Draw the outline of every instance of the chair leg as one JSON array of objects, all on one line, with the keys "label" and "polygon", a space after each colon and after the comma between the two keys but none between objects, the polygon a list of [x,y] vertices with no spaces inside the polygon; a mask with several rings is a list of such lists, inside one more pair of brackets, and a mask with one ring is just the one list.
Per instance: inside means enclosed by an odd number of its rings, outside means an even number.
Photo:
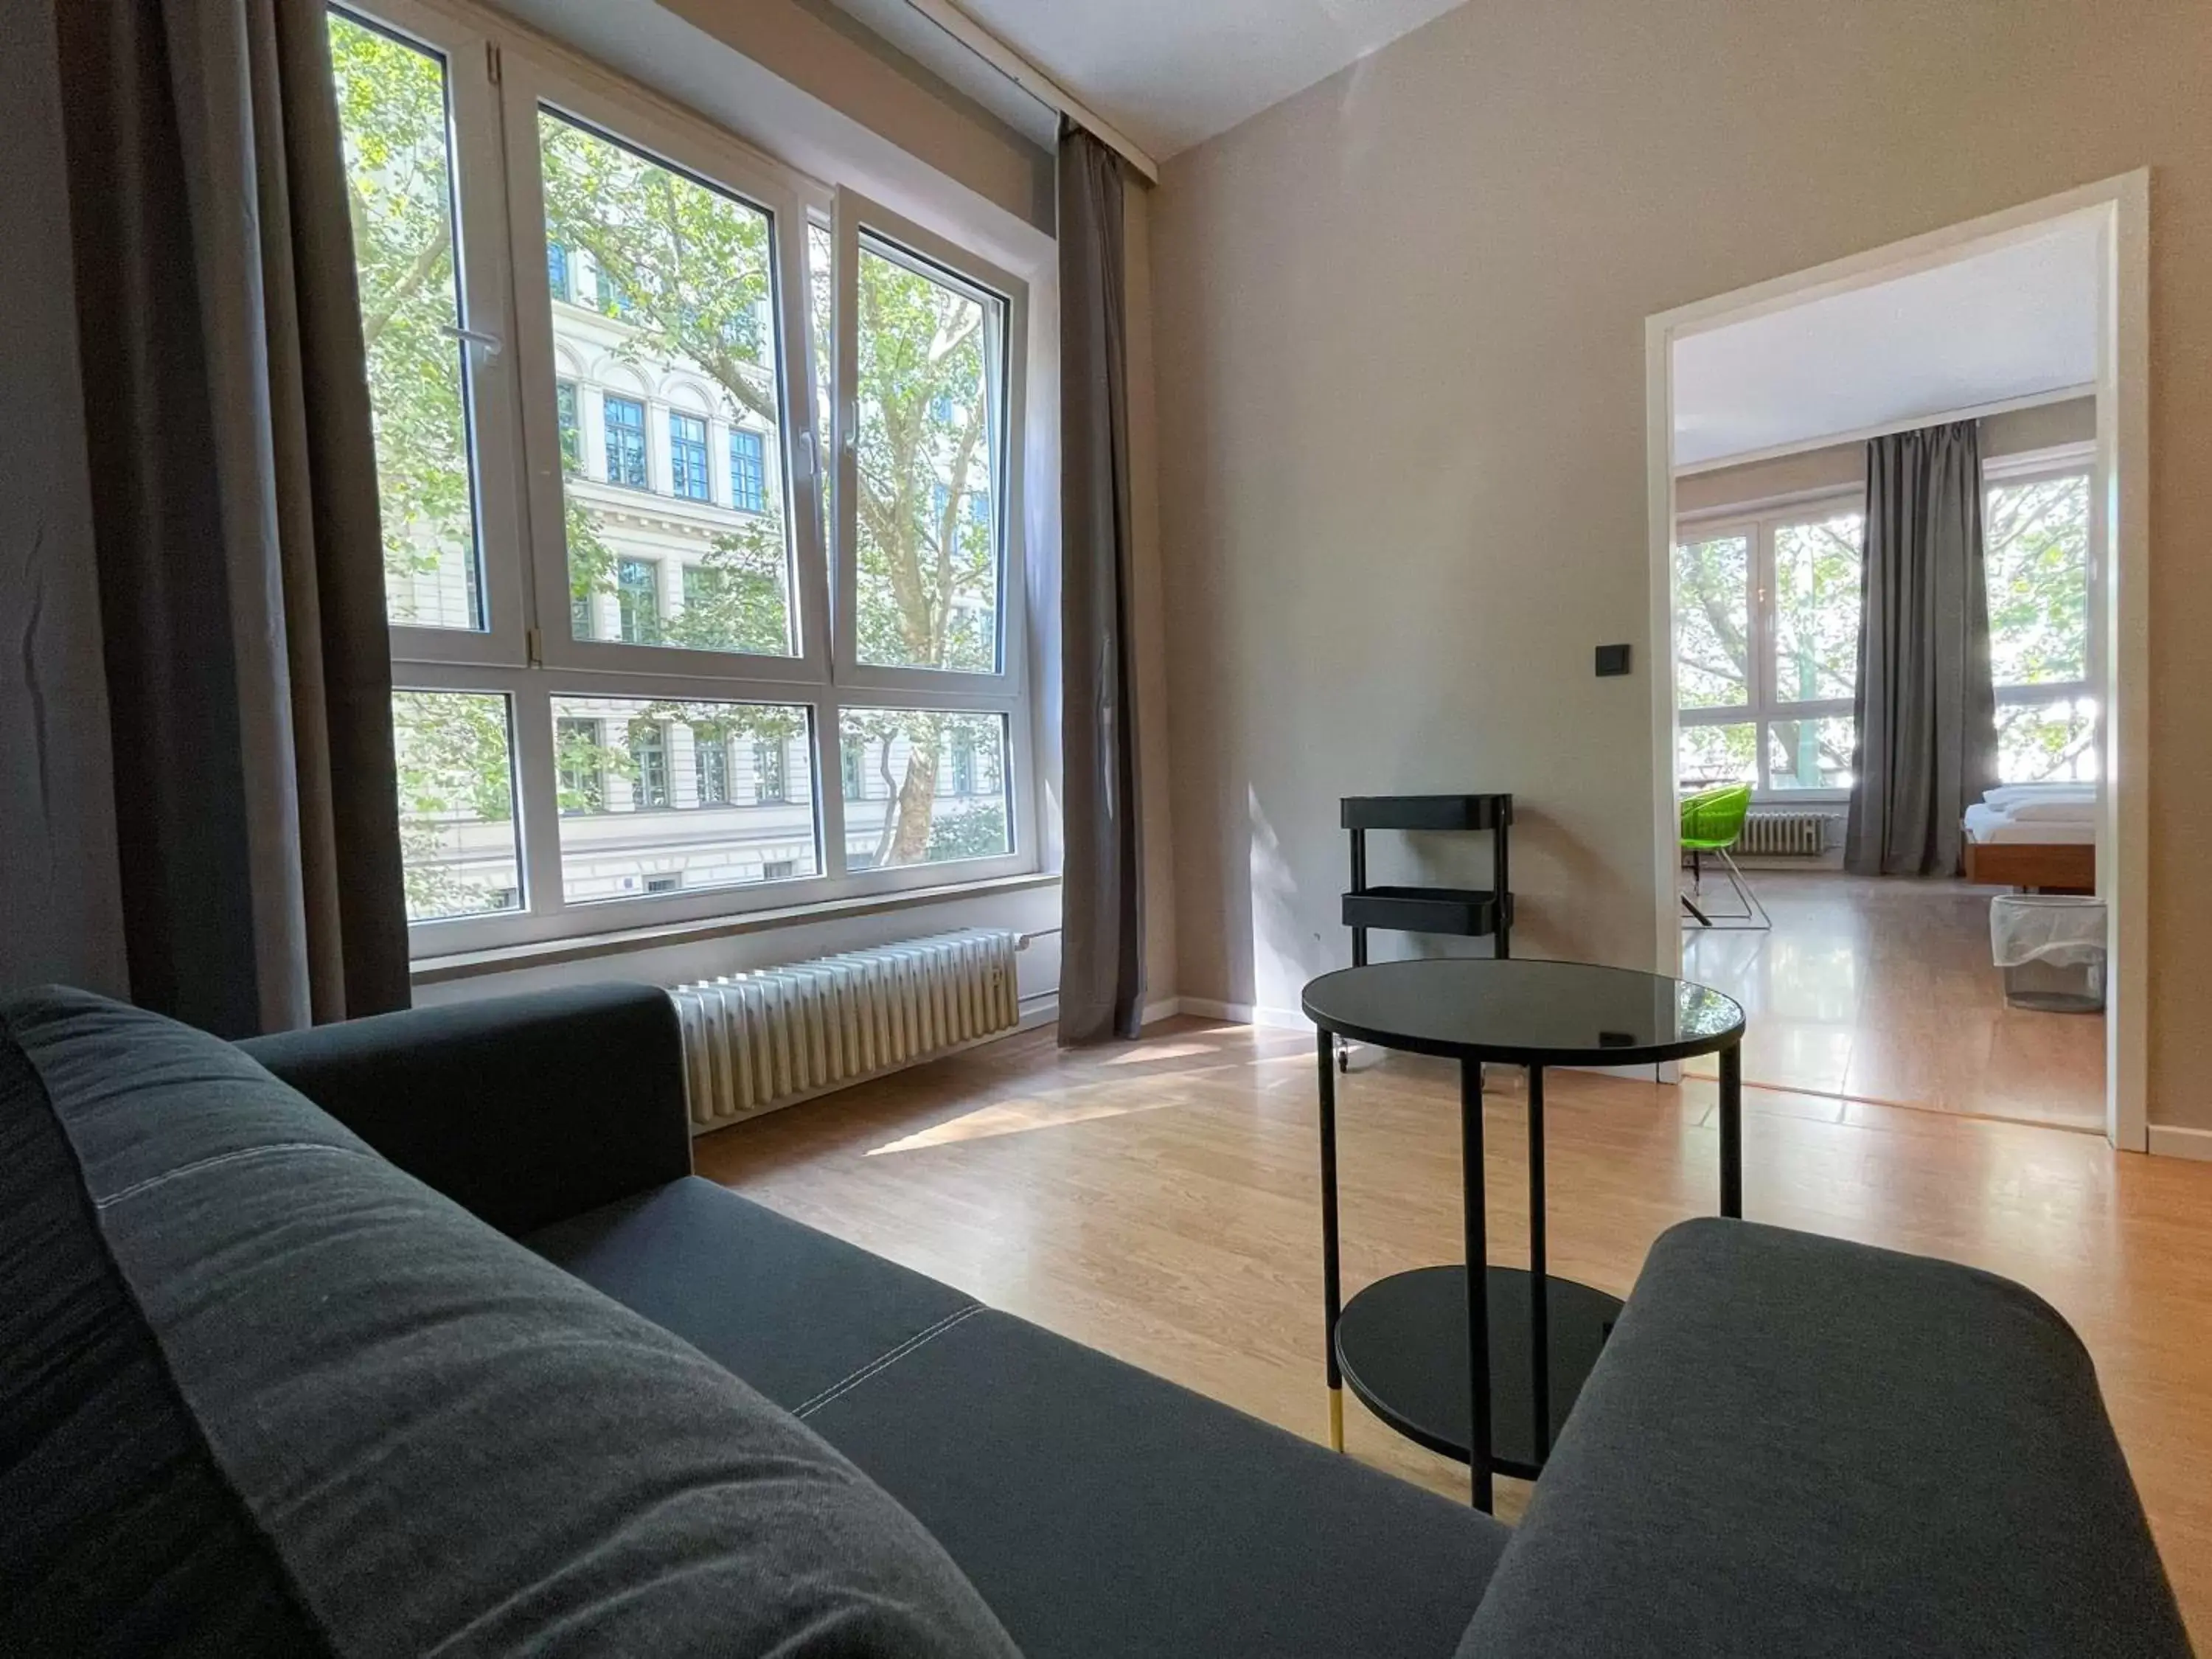
[{"label": "chair leg", "polygon": [[1736,926],[1747,931],[1768,931],[1772,927],[1771,918],[1729,852],[1725,849],[1718,849],[1717,853],[1730,881],[1744,907],[1744,920]]}]

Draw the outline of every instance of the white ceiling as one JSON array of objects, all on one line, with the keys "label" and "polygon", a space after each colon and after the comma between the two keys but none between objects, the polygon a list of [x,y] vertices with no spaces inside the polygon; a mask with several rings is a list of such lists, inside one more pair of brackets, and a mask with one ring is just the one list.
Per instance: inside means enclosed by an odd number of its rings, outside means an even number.
[{"label": "white ceiling", "polygon": [[2059,224],[2046,234],[1916,273],[1678,339],[1674,349],[1675,459],[1683,469],[1831,440],[1879,428],[2084,386],[2096,378],[2099,239],[2093,222]]},{"label": "white ceiling", "polygon": [[[1462,0],[957,0],[959,7],[1159,160],[1199,143],[1459,5]],[[905,0],[832,0],[957,83],[965,83],[898,13]]]}]

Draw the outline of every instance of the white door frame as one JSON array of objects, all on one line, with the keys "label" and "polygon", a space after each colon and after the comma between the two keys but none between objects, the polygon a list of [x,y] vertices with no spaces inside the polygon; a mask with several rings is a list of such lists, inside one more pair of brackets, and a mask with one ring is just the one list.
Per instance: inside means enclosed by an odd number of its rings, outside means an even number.
[{"label": "white door frame", "polygon": [[1647,318],[1647,436],[1656,911],[1655,957],[1662,972],[1679,972],[1682,952],[1677,890],[1678,829],[1674,784],[1676,744],[1673,641],[1674,491],[1672,349],[1676,339],[1943,264],[2040,234],[2058,220],[2085,219],[2099,228],[2101,254],[2097,406],[2098,496],[2108,559],[2102,613],[2092,622],[2103,634],[2104,784],[2096,831],[2098,891],[2110,904],[2106,1129],[2110,1142],[2122,1151],[2147,1151],[2148,714],[2148,170],[2139,170]]}]

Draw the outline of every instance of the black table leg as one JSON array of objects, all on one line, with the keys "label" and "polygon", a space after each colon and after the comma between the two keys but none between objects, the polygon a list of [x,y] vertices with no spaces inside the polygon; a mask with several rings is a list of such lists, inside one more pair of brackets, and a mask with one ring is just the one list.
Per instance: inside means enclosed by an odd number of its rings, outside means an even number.
[{"label": "black table leg", "polygon": [[1548,1455],[1550,1446],[1548,1306],[1549,1300],[1547,1261],[1543,1067],[1534,1066],[1528,1068],[1528,1155],[1529,1173],[1530,1345],[1534,1401],[1532,1421],[1536,1456],[1540,1462]]},{"label": "black table leg", "polygon": [[1331,1448],[1340,1452],[1344,1450],[1342,1387],[1336,1344],[1336,1330],[1340,1311],[1338,1199],[1336,1167],[1334,1035],[1325,1030],[1317,1031],[1317,1042],[1325,1322],[1325,1352]]},{"label": "black table leg", "polygon": [[1484,1064],[1472,1060],[1462,1061],[1462,1177],[1470,1395],[1470,1454],[1473,1504],[1485,1512],[1493,1510],[1492,1391],[1489,1363],[1486,1255],[1486,1196],[1484,1175],[1483,1129]]},{"label": "black table leg", "polygon": [[1741,1125],[1741,1061],[1740,1041],[1718,1051],[1721,1181],[1721,1213],[1725,1217],[1741,1218],[1742,1212]]}]

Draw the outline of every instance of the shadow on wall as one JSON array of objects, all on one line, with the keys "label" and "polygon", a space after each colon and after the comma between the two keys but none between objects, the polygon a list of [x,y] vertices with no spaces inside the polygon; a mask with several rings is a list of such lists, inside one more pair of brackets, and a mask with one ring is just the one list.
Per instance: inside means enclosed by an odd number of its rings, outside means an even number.
[{"label": "shadow on wall", "polygon": [[[1231,935],[1231,983],[1252,987],[1249,998],[1261,1013],[1297,1011],[1299,993],[1305,981],[1334,963],[1316,932],[1300,916],[1299,895],[1290,860],[1256,792],[1248,787],[1249,878],[1237,899],[1247,908],[1246,925]],[[1249,954],[1242,964],[1234,960],[1240,943]]]}]

